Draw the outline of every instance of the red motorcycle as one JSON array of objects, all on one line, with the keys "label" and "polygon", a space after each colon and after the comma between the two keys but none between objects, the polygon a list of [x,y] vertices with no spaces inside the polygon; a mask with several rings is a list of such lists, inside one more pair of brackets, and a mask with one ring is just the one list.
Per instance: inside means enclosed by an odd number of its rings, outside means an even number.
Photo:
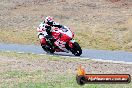
[{"label": "red motorcycle", "polygon": [[47,39],[45,36],[47,44],[48,48],[47,48],[44,46],[41,47],[45,50],[43,51],[45,51],[49,53],[60,52],[68,52],[66,53],[72,52],[72,54],[74,54],[76,56],[80,56],[82,54],[82,50],[79,44],[76,42],[75,41],[73,38],[74,38],[74,34],[68,27],[64,26],[63,26],[60,28],[52,27],[52,34],[51,32],[52,36],[51,38],[48,37]]}]

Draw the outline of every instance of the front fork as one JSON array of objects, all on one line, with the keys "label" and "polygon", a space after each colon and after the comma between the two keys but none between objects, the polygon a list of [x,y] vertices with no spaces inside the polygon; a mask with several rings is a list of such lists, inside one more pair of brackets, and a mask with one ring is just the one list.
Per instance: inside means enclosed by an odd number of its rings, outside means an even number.
[{"label": "front fork", "polygon": [[73,48],[73,45],[75,41],[73,38],[72,40],[70,40],[68,44],[70,48]]}]

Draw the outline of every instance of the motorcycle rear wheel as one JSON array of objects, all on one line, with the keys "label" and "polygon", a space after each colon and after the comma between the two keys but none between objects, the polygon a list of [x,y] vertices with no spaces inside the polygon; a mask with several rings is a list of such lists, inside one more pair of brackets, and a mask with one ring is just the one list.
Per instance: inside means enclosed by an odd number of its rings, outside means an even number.
[{"label": "motorcycle rear wheel", "polygon": [[42,46],[43,50],[48,53],[52,53],[52,54],[56,51],[54,50],[48,46]]}]

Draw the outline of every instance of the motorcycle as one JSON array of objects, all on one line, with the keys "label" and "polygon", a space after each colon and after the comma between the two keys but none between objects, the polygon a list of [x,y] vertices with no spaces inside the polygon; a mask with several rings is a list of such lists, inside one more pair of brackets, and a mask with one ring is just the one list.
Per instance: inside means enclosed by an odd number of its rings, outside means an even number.
[{"label": "motorcycle", "polygon": [[[47,53],[62,52],[68,52],[66,53],[72,52],[72,54],[74,54],[76,56],[80,56],[82,54],[82,50],[80,46],[73,38],[74,38],[74,33],[70,30],[71,29],[65,26],[60,27],[62,28],[52,27],[52,33],[51,31],[52,36],[49,37],[45,36],[47,44],[46,46],[42,46],[43,50],[47,52]],[[54,46],[56,45],[53,43],[55,43],[59,46]]]}]

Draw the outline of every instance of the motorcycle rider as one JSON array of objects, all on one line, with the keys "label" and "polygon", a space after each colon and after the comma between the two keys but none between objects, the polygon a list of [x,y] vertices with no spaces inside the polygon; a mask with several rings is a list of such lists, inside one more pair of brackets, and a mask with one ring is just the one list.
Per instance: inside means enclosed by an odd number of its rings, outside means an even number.
[{"label": "motorcycle rider", "polygon": [[[48,48],[48,46],[46,46],[46,39],[51,39],[55,41],[52,41],[52,45],[51,45],[54,50],[54,42],[57,41],[53,38],[51,32],[52,34],[52,27],[56,27],[60,28],[63,26],[53,20],[53,18],[49,16],[47,16],[44,20],[39,26],[37,29],[38,33],[39,31],[38,36],[40,40],[41,45],[43,48],[43,46]],[[56,44],[56,46],[57,46],[57,45]]]}]

